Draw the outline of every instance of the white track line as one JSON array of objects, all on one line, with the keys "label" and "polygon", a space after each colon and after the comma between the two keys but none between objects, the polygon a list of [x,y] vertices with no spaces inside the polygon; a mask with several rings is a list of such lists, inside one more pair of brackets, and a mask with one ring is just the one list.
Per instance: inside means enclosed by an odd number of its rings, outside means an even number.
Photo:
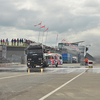
[{"label": "white track line", "polygon": [[27,74],[17,75],[13,76],[5,77],[0,78],[0,80],[5,79],[17,77],[22,76],[34,74],[35,73],[30,73],[32,74]]},{"label": "white track line", "polygon": [[82,73],[73,78],[59,87],[56,89],[52,91],[46,95],[39,99],[40,100],[44,100],[45,99],[60,89],[66,85],[71,82],[75,79],[80,76],[84,73],[86,72],[82,72]]}]

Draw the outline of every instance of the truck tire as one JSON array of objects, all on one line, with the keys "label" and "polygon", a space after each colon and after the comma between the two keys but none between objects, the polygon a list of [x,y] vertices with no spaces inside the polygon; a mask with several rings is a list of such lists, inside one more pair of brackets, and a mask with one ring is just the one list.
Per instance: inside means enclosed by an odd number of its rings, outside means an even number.
[{"label": "truck tire", "polygon": [[56,67],[58,67],[58,63],[57,62]]},{"label": "truck tire", "polygon": [[47,61],[45,61],[42,67],[48,67],[50,65],[48,65]]}]

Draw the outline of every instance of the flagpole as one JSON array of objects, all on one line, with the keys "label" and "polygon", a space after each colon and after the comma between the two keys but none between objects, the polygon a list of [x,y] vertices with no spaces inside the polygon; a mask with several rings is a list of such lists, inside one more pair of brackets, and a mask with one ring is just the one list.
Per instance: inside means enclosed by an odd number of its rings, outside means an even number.
[{"label": "flagpole", "polygon": [[48,33],[48,31],[49,27],[48,26],[47,31],[45,42],[45,46],[46,44]]},{"label": "flagpole", "polygon": [[[40,32],[41,28],[41,24],[40,26],[38,38],[38,42],[39,42]],[[42,25],[42,20],[41,23]]]},{"label": "flagpole", "polygon": [[[43,32],[42,41],[42,45],[43,43],[44,31]],[[44,29],[45,31],[45,26]]]},{"label": "flagpole", "polygon": [[45,46],[46,44],[47,37],[48,33],[48,30],[47,32],[45,42]]},{"label": "flagpole", "polygon": [[57,46],[58,39],[58,35],[57,33],[56,44]]}]

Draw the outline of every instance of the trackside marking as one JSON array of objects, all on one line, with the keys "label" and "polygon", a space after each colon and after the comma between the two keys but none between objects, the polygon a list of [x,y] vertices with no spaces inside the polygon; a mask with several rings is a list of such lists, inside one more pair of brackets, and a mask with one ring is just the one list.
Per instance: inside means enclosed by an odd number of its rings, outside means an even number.
[{"label": "trackside marking", "polygon": [[40,100],[44,100],[45,99],[60,89],[66,85],[71,82],[75,79],[82,75],[82,74],[86,72],[82,72],[82,73],[73,78],[59,87],[56,89],[52,91],[46,95],[39,99]]},{"label": "trackside marking", "polygon": [[34,74],[35,73],[30,73],[32,74],[26,74],[13,76],[6,77],[0,78],[0,80],[5,79],[17,77],[22,76]]}]

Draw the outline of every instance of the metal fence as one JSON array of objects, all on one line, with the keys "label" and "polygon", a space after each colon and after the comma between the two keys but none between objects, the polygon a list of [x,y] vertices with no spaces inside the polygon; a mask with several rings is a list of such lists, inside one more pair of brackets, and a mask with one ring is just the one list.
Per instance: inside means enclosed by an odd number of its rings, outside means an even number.
[{"label": "metal fence", "polygon": [[21,56],[16,55],[13,55],[10,57],[10,61],[13,62],[21,62]]}]

